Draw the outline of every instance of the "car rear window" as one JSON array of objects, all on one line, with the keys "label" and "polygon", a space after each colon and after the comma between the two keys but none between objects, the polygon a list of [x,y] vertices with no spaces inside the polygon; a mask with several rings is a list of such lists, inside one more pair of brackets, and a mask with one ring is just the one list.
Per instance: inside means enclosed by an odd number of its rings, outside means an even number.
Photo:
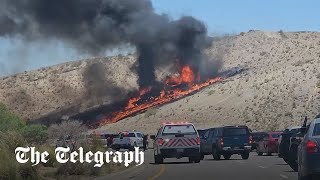
[{"label": "car rear window", "polygon": [[135,137],[135,133],[122,133],[121,136],[124,137]]},{"label": "car rear window", "polygon": [[259,141],[264,138],[267,134],[265,133],[252,133],[253,137],[253,140],[258,141]]},{"label": "car rear window", "polygon": [[243,128],[237,127],[239,128],[224,128],[224,131],[223,135],[226,136],[235,136],[244,135],[248,135],[249,133],[247,128]]},{"label": "car rear window", "polygon": [[166,126],[165,126],[163,131],[162,134],[163,135],[182,134],[197,134],[197,133],[194,127],[192,126],[194,125],[168,125]]},{"label": "car rear window", "polygon": [[313,132],[313,136],[320,136],[320,123],[316,123],[318,124],[315,124],[314,131]]}]

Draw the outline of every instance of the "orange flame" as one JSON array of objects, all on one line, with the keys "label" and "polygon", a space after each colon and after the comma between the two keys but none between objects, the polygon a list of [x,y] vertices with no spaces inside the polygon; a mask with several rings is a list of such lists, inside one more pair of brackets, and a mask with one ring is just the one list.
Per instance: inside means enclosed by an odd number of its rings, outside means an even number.
[{"label": "orange flame", "polygon": [[193,83],[194,81],[194,74],[190,66],[186,65],[188,66],[184,66],[182,69],[181,77],[182,81],[182,82],[186,83],[190,84],[188,83]]},{"label": "orange flame", "polygon": [[210,79],[205,82],[198,84],[194,84],[200,82],[200,74],[198,73],[196,77],[190,66],[186,65],[181,70],[180,76],[172,76],[167,78],[165,82],[168,86],[174,87],[183,83],[188,84],[188,89],[184,90],[177,88],[169,91],[161,90],[160,95],[157,97],[148,99],[148,101],[142,104],[138,105],[137,104],[138,101],[141,100],[142,96],[151,91],[151,87],[144,88],[139,91],[139,96],[129,100],[127,105],[124,109],[120,111],[114,112],[111,116],[107,117],[100,122],[100,125],[117,122],[124,118],[128,117],[137,113],[145,111],[146,109],[160,105],[174,101],[199,90],[213,83],[220,81],[222,78],[218,77]]}]

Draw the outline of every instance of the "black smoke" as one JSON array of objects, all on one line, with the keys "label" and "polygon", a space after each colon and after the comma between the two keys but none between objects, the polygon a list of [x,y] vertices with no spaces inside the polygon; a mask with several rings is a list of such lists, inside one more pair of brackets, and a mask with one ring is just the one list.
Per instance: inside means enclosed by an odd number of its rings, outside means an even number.
[{"label": "black smoke", "polygon": [[178,59],[182,65],[187,64],[191,65],[194,70],[201,73],[201,66],[203,58],[202,54],[202,50],[210,44],[210,39],[207,35],[207,30],[205,26],[201,21],[189,16],[183,17],[177,20],[171,20],[167,15],[155,13],[152,4],[150,0],[2,0],[0,3],[0,36],[10,37],[21,36],[26,41],[51,39],[60,40],[64,42],[73,44],[79,50],[95,55],[101,53],[110,48],[129,43],[136,48],[138,55],[138,66],[137,73],[139,78],[138,83],[141,87],[152,85],[155,83],[155,69],[159,66],[164,66],[173,63]]}]

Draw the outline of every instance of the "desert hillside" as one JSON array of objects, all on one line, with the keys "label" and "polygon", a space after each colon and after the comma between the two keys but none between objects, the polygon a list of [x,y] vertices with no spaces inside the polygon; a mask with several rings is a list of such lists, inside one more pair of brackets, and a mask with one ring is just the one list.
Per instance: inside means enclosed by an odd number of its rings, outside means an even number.
[{"label": "desert hillside", "polygon": [[[294,32],[288,33],[276,32],[250,31],[239,35],[217,39],[206,52],[211,57],[222,57],[224,69],[240,66],[248,67],[247,71],[230,78],[226,82],[214,84],[202,91],[196,94],[170,104],[155,108],[137,116],[125,119],[117,123],[98,128],[99,130],[120,131],[125,127],[144,131],[152,134],[162,121],[181,120],[186,120],[194,123],[201,128],[225,124],[246,124],[255,129],[276,129],[300,123],[301,117],[305,115],[312,117],[320,110],[319,102],[320,98],[320,32]],[[137,89],[137,76],[131,71],[135,64],[135,56],[100,58],[71,62],[3,78],[0,82],[0,101],[5,103],[25,120],[38,119],[47,115],[57,113],[70,115],[103,105],[109,104],[116,100],[121,100],[125,94]],[[163,75],[167,70],[161,70],[158,75]]]},{"label": "desert hillside", "polygon": [[66,115],[84,111],[89,108],[93,108],[103,104],[107,104],[113,101],[113,99],[121,99],[126,90],[132,90],[137,89],[136,78],[133,74],[129,72],[135,61],[135,56],[123,57],[99,58],[86,60],[76,61],[45,68],[39,70],[17,74],[13,76],[5,77],[0,81],[0,102],[4,102],[12,110],[21,116],[24,120],[30,120],[37,119],[52,113],[57,113],[64,110]]},{"label": "desert hillside", "polygon": [[149,133],[154,133],[161,122],[175,120],[184,120],[195,123],[200,128],[204,128],[222,125],[245,124],[256,130],[274,130],[281,129],[288,126],[301,124],[301,120],[303,116],[313,117],[320,112],[320,33],[316,32],[290,32],[292,33],[274,32],[250,31],[236,36],[225,38],[218,41],[213,44],[212,48],[208,49],[206,53],[212,56],[221,56],[222,54],[225,69],[237,66],[244,66],[248,68],[246,72],[230,78],[225,82],[212,85],[204,90],[194,95],[164,106],[150,110],[145,113],[99,128],[102,131],[119,131],[124,128],[140,130]]}]

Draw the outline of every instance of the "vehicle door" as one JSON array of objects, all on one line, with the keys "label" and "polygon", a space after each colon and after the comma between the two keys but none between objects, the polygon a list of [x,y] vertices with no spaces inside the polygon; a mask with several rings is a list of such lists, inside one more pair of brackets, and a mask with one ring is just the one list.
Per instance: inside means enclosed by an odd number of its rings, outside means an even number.
[{"label": "vehicle door", "polygon": [[143,135],[140,133],[136,133],[136,138],[137,146],[142,147],[143,145]]},{"label": "vehicle door", "polygon": [[218,135],[218,129],[211,129],[213,130],[209,133],[208,148],[209,152],[211,153],[213,149],[212,148],[215,144],[216,143],[216,139]]},{"label": "vehicle door", "polygon": [[262,152],[267,152],[267,148],[269,144],[270,138],[271,135],[269,134],[265,134],[267,135],[264,135],[262,142],[262,147],[261,145],[262,149]]},{"label": "vehicle door", "polygon": [[209,143],[210,145],[209,139],[209,135],[211,130],[207,130],[203,136],[203,137],[200,148],[202,149],[202,152],[207,153],[209,152],[208,145]]}]

